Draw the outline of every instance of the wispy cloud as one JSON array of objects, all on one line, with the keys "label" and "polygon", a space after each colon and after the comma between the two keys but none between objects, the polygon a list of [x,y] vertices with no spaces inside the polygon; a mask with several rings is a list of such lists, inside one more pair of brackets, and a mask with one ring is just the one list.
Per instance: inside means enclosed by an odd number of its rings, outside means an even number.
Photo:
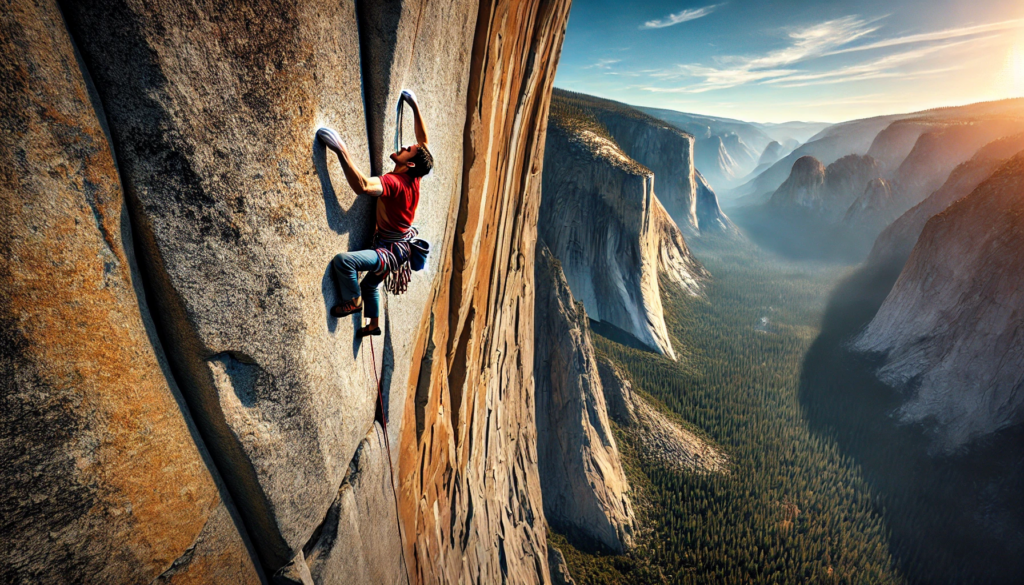
[{"label": "wispy cloud", "polygon": [[[791,30],[787,34],[789,45],[760,55],[717,57],[713,65],[683,64],[649,74],[653,81],[663,84],[675,80],[699,80],[679,87],[657,87],[653,84],[639,89],[659,93],[700,93],[751,84],[762,84],[788,88],[841,83],[871,79],[932,75],[950,71],[950,67],[907,71],[907,66],[937,52],[968,44],[986,41],[997,37],[1001,31],[1024,27],[1024,19],[1006,21],[892,38],[855,46],[850,45],[879,30],[878,22],[885,17],[869,20],[849,16]],[[875,59],[822,71],[808,71],[802,63],[823,57],[873,49],[891,48],[931,42],[923,47],[910,48]]]},{"label": "wispy cloud", "polygon": [[716,4],[694,9],[687,9],[676,13],[670,14],[662,18],[648,21],[639,27],[641,29],[658,29],[667,27],[701,18],[708,15],[722,5]]},{"label": "wispy cloud", "polygon": [[599,59],[598,61],[590,65],[583,67],[583,69],[607,69],[616,64],[622,61],[621,59]]},{"label": "wispy cloud", "polygon": [[892,38],[858,46],[845,48],[833,51],[827,54],[833,55],[925,42],[943,41],[1001,31],[1017,29],[1024,29],[1024,19],[1013,19],[1004,21],[979,25],[944,30]]}]

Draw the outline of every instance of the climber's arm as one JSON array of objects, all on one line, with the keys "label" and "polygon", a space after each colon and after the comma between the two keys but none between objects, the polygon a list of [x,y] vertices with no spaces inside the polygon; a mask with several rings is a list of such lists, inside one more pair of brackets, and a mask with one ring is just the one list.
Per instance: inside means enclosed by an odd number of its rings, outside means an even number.
[{"label": "climber's arm", "polygon": [[420,144],[427,145],[428,138],[426,129],[415,94],[410,90],[404,90],[402,94],[411,107],[414,115],[414,128],[417,141]]},{"label": "climber's arm", "polygon": [[366,177],[353,165],[346,146],[335,131],[325,128],[320,128],[317,133],[317,138],[324,142],[325,146],[337,154],[345,176],[350,186],[356,194],[364,194],[374,196],[380,196],[383,192],[383,186],[378,176]]}]

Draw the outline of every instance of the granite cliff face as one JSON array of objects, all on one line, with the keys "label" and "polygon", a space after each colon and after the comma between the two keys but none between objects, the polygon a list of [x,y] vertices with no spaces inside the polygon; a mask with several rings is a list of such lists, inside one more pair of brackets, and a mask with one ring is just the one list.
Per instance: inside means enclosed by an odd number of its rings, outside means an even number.
[{"label": "granite cliff face", "polygon": [[531,3],[513,2],[483,3],[479,9],[467,101],[472,106],[467,115],[464,143],[463,181],[444,236],[444,254],[415,343],[409,395],[405,402],[400,448],[400,508],[406,535],[405,556],[412,568],[414,583],[547,583],[550,578],[547,557],[546,530],[538,475],[533,374],[534,251],[547,118],[552,85],[570,4],[560,0]]},{"label": "granite cliff face", "polygon": [[932,433],[936,449],[951,450],[1024,420],[1024,330],[1020,326],[1024,304],[1024,206],[1020,203],[1024,187],[1024,154],[1017,154],[968,195],[928,221],[894,287],[869,325],[853,342],[856,349],[881,355],[885,359],[877,374],[883,381],[906,392],[906,400],[898,412],[901,421],[924,424]]},{"label": "granite cliff face", "polygon": [[950,205],[969,194],[1012,156],[1024,149],[1024,133],[991,142],[980,150],[968,161],[960,164],[951,172],[944,184],[927,198],[894,221],[879,235],[869,256],[868,261],[874,264],[887,263],[897,263],[901,265],[905,262],[925,225],[931,217],[943,211]]},{"label": "granite cliff face", "polygon": [[538,459],[546,517],[553,527],[573,538],[618,553],[632,547],[636,521],[628,494],[629,485],[621,465],[617,446],[610,427],[597,361],[590,337],[588,318],[583,306],[575,301],[558,262],[541,243],[536,258],[536,278],[537,292],[535,313],[536,335],[534,365],[537,419]]},{"label": "granite cliff face", "polygon": [[[74,573],[84,582],[256,582],[264,572],[286,582],[400,582],[407,567],[415,581],[547,582],[548,573],[533,431],[531,355],[532,316],[532,249],[547,106],[569,2],[341,3],[300,0],[223,6],[127,1],[66,3],[63,18],[53,3],[15,2],[3,18],[4,122],[17,141],[3,150],[6,264],[2,302],[5,380],[13,380],[4,431],[15,467],[45,452],[47,474],[4,474],[29,483],[6,486],[5,521],[27,537],[1,564],[19,580]],[[392,105],[403,86],[416,90],[430,129],[435,172],[424,180],[417,225],[434,246],[429,268],[415,277],[407,294],[388,300],[385,334],[373,348],[352,342],[353,323],[328,317],[335,293],[327,267],[333,254],[366,245],[372,226],[371,201],[354,197],[313,135],[321,124],[338,128],[358,166],[380,172],[394,118]],[[380,424],[374,422],[376,372],[381,377],[405,540],[400,537]],[[55,442],[34,444],[26,429],[62,428]],[[445,394],[445,412],[420,409]],[[53,337],[50,330],[80,329],[80,337]],[[449,388],[466,398],[449,409]],[[31,506],[17,506],[32,493],[43,499]],[[91,78],[96,91],[94,108],[85,89]],[[433,347],[445,348],[434,363],[426,359]],[[21,203],[37,192],[35,207]]]},{"label": "granite cliff face", "polygon": [[233,509],[192,421],[183,413],[181,396],[155,332],[134,255],[133,238],[115,161],[55,3],[17,2],[0,16],[0,130],[5,138],[0,146],[0,251],[0,392],[3,404],[0,427],[3,488],[0,581],[7,583],[189,583],[212,582],[259,583],[261,578]]},{"label": "granite cliff face", "polygon": [[[574,297],[584,304],[590,318],[613,326],[632,336],[643,346],[671,357],[675,355],[665,326],[658,277],[659,270],[673,271],[669,278],[677,282],[692,283],[690,293],[695,294],[703,272],[690,269],[700,267],[683,247],[682,236],[666,238],[666,234],[678,230],[667,216],[656,211],[660,206],[653,190],[654,174],[625,154],[597,121],[582,114],[575,117],[571,110],[553,110],[545,152],[544,195],[537,231],[559,260]],[[661,259],[670,260],[673,256],[682,258],[662,265]],[[676,250],[663,252],[663,245]]]}]

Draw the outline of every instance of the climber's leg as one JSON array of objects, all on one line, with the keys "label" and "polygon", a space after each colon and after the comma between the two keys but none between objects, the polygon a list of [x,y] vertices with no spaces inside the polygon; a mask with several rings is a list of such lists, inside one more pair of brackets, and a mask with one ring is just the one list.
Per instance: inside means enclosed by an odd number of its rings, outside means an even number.
[{"label": "climber's leg", "polygon": [[332,315],[337,316],[344,314],[349,314],[356,311],[346,310],[354,307],[360,295],[360,289],[357,278],[357,273],[361,271],[375,271],[379,266],[379,258],[375,250],[364,250],[360,251],[341,253],[335,256],[331,263],[340,302],[332,310]]},{"label": "climber's leg", "polygon": [[378,275],[373,272],[368,272],[361,282],[360,287],[363,296],[364,302],[363,316],[369,320],[367,330],[371,331],[378,328],[380,305],[380,299],[379,286],[387,274]]}]

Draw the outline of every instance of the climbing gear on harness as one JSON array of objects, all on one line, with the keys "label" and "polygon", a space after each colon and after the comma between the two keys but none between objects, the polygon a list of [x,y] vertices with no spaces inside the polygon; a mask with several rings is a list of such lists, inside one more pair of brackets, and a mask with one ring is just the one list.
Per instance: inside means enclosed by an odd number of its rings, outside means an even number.
[{"label": "climbing gear on harness", "polygon": [[341,318],[353,314],[362,310],[362,304],[359,297],[355,298],[333,306],[330,311],[331,316],[335,318]]},{"label": "climbing gear on harness", "polygon": [[413,271],[419,271],[425,268],[427,259],[430,249],[430,245],[428,241],[420,239],[413,239],[410,243],[410,266]]},{"label": "climbing gear on harness", "polygon": [[356,334],[357,338],[360,338],[368,336],[381,336],[381,330],[379,326],[371,329],[369,326],[365,326],[357,329]]},{"label": "climbing gear on harness", "polygon": [[384,283],[385,289],[395,295],[399,295],[406,292],[411,276],[409,261],[411,255],[410,244],[418,233],[416,227],[411,227],[408,231],[401,233],[378,229],[374,235],[372,247],[377,251],[380,262],[380,267],[374,274],[386,276]]}]

